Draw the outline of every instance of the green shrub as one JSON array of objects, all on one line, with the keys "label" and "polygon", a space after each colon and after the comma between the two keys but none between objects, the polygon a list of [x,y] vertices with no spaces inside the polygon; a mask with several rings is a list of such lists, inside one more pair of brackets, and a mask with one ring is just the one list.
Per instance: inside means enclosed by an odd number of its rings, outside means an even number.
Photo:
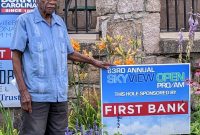
[{"label": "green shrub", "polygon": [[193,111],[192,109],[191,120],[191,135],[200,135],[200,105],[198,105]]},{"label": "green shrub", "polygon": [[88,99],[82,96],[78,97],[80,99],[76,99],[76,101],[70,102],[72,107],[71,111],[69,115],[69,129],[76,130],[77,130],[77,126],[81,127],[81,126],[86,130],[91,129],[89,128],[94,128],[94,125],[98,127],[98,128],[101,127],[101,105],[99,100],[98,99],[97,94],[95,94],[94,97],[94,99],[97,104],[97,108],[94,107],[88,100]]},{"label": "green shrub", "polygon": [[0,135],[18,135],[18,131],[15,129],[14,129],[13,125],[13,121],[11,115],[11,113],[9,109],[6,109],[4,108],[2,103],[0,101],[0,113],[2,116],[3,122],[1,127],[0,128]]}]

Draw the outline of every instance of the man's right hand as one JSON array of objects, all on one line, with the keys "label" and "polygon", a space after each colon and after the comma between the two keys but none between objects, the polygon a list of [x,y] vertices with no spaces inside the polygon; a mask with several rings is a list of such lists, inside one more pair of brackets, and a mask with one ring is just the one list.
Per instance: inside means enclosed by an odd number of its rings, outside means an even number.
[{"label": "man's right hand", "polygon": [[21,106],[24,111],[28,111],[26,112],[32,113],[31,99],[30,92],[29,94],[28,90],[25,90],[21,91],[20,95],[21,93]]},{"label": "man's right hand", "polygon": [[21,106],[23,110],[28,112],[30,113],[32,112],[31,99],[30,93],[28,91],[25,83],[24,80],[22,72],[22,52],[18,51],[19,50],[12,50],[12,55],[13,69],[16,79],[18,86],[19,91],[21,96]]}]

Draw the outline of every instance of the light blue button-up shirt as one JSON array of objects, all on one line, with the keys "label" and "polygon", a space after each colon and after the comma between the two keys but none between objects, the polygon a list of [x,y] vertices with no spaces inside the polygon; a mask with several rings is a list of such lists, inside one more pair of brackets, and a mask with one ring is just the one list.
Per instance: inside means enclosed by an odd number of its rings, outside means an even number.
[{"label": "light blue button-up shirt", "polygon": [[67,101],[68,82],[67,63],[67,54],[73,53],[74,50],[70,44],[69,36],[68,36],[65,24],[61,18],[53,12],[52,18],[52,22],[50,26],[42,17],[39,12],[38,8],[36,8],[31,12],[20,15],[17,19],[17,21],[11,46],[11,50],[18,50],[23,52],[22,59],[23,76],[25,83],[32,98],[32,101],[41,102],[58,102]]}]

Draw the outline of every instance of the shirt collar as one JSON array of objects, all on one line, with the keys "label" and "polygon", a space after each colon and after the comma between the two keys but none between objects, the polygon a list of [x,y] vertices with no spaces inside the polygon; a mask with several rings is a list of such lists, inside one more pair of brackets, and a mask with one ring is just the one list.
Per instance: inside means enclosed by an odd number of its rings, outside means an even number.
[{"label": "shirt collar", "polygon": [[[45,21],[43,17],[41,15],[37,6],[36,8],[35,6],[34,11],[34,19],[35,23],[42,22],[40,21]],[[60,23],[59,19],[55,13],[55,11],[52,15],[52,24],[53,26],[56,22],[58,25],[61,25],[61,21]]]}]

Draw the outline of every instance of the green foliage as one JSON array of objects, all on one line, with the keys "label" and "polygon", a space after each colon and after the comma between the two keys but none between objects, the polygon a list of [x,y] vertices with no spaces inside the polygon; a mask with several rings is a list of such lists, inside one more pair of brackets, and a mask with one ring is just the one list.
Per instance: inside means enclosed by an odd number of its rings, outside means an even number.
[{"label": "green foliage", "polygon": [[101,127],[101,114],[100,101],[99,101],[96,93],[94,92],[95,94],[93,96],[94,99],[93,100],[97,103],[97,107],[96,108],[92,106],[88,99],[82,96],[77,97],[78,99],[74,100],[76,101],[71,102],[72,109],[69,115],[69,125],[68,123],[69,128],[75,131],[77,130],[76,127],[78,122],[78,127],[83,126],[83,129],[88,130],[88,129],[93,127],[94,123],[96,123],[97,127]]},{"label": "green foliage", "polygon": [[199,105],[192,111],[191,118],[191,135],[200,135],[200,105]]},{"label": "green foliage", "polygon": [[13,121],[11,115],[11,113],[9,109],[5,109],[0,101],[0,112],[2,116],[3,120],[3,124],[0,128],[0,135],[18,135],[18,131],[15,129],[14,129],[13,125]]},{"label": "green foliage", "polygon": [[[68,127],[69,129],[75,131],[77,135],[78,134],[80,133],[80,126],[82,129],[83,134],[91,128],[95,130],[94,126],[98,127],[97,128],[101,127],[101,106],[99,98],[96,93],[95,88],[90,89],[92,85],[88,83],[89,81],[90,76],[89,65],[85,63],[75,62],[71,65],[71,70],[69,76],[69,85],[74,89],[75,95],[75,99],[69,101],[71,108],[68,118]],[[89,57],[91,57],[92,54],[86,50],[83,50],[83,54]],[[83,90],[86,90],[87,88],[88,94],[85,96]],[[93,94],[89,94],[90,92]]]},{"label": "green foliage", "polygon": [[118,132],[113,135],[123,135],[119,132]]},{"label": "green foliage", "polygon": [[[190,135],[200,135],[200,104],[199,106],[200,98],[200,92],[199,94],[200,88],[200,76],[199,72],[196,68],[192,66],[191,69],[192,74],[196,69],[194,76],[193,75],[193,80],[190,80],[188,81],[191,88],[191,98],[193,99],[194,103],[195,104],[196,104],[194,109],[192,108],[193,109],[191,113],[191,131]],[[187,50],[183,51],[183,28],[180,29],[179,36],[179,53],[178,62],[181,63],[191,63],[191,52],[192,48],[194,45],[194,41],[195,33],[197,29],[198,25],[198,21],[197,17],[198,17],[196,13],[194,14],[193,15],[193,10],[192,8],[190,13],[189,11],[190,16],[188,21],[189,23],[190,28],[188,38],[188,42],[185,49]],[[186,52],[185,57],[183,57],[183,52]],[[194,15],[197,18],[195,19],[194,20]]]}]

